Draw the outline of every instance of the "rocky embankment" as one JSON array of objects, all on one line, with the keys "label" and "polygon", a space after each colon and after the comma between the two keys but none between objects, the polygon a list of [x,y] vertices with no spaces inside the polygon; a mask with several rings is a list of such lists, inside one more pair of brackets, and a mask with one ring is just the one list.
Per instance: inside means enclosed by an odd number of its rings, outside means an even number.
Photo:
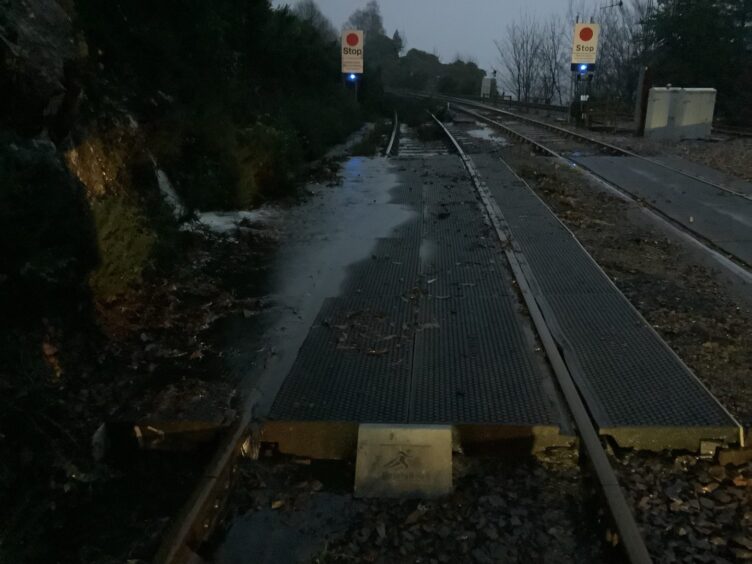
[{"label": "rocky embankment", "polygon": [[[0,249],[0,467],[0,562],[117,562],[149,559],[171,516],[183,502],[205,460],[205,443],[234,417],[234,384],[222,362],[221,323],[229,317],[253,318],[264,305],[252,292],[237,293],[234,280],[256,276],[258,259],[274,246],[273,234],[252,228],[264,212],[201,214],[184,204],[154,156],[169,154],[152,119],[176,104],[170,95],[155,90],[147,100],[132,101],[134,93],[113,82],[98,51],[81,27],[76,1],[2,0],[0,6]],[[205,433],[187,444],[146,438],[138,444],[134,425],[183,419]]]}]

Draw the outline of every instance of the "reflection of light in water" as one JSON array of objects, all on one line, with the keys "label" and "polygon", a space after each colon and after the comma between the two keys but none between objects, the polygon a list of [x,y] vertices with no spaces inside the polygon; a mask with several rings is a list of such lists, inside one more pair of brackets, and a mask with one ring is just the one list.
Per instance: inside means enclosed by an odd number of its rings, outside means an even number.
[{"label": "reflection of light in water", "polygon": [[351,181],[355,179],[349,177],[351,175],[355,175],[359,176],[364,167],[365,157],[350,157],[346,162],[343,168],[347,176],[348,176],[347,180]]},{"label": "reflection of light in water", "polygon": [[311,186],[315,196],[297,207],[290,209],[282,222],[287,235],[276,252],[268,273],[269,292],[275,296],[275,308],[258,319],[266,329],[264,338],[267,348],[274,351],[274,356],[265,359],[263,373],[240,358],[237,369],[245,378],[245,390],[265,381],[281,381],[292,366],[293,361],[325,299],[338,296],[352,264],[368,259],[379,239],[389,237],[400,224],[415,218],[415,211],[404,205],[391,203],[391,191],[400,181],[388,160],[382,158],[352,157],[342,162],[341,183],[334,189]]},{"label": "reflection of light in water", "polygon": [[477,123],[479,127],[478,129],[467,130],[466,134],[474,138],[483,140],[506,146],[508,142],[506,138],[500,135],[493,130],[483,124]]}]

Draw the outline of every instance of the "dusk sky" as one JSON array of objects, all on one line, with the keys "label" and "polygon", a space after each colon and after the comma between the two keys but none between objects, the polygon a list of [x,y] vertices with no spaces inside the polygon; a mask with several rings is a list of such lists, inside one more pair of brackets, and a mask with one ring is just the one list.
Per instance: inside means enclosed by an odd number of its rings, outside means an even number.
[{"label": "dusk sky", "polygon": [[[494,66],[498,67],[497,54],[493,40],[502,38],[507,24],[526,12],[547,17],[551,13],[566,14],[569,0],[379,0],[386,31],[391,35],[396,28],[404,31],[407,37],[408,49],[412,47],[431,52],[435,49],[444,62],[451,61],[458,53],[464,57],[472,56],[483,69],[490,70]],[[339,29],[353,11],[365,5],[368,0],[320,0],[316,2],[324,14],[331,20],[335,27]],[[273,6],[294,5],[296,0],[273,0]]]}]

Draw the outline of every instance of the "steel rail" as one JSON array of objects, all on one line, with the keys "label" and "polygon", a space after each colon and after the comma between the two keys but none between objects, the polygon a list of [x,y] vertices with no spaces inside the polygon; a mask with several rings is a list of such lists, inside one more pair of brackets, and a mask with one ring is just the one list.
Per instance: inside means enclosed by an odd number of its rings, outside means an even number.
[{"label": "steel rail", "polygon": [[389,142],[385,151],[385,157],[387,158],[390,156],[395,144],[397,134],[399,127],[399,119],[397,113],[395,109],[393,123],[394,124]]},{"label": "steel rail", "polygon": [[200,564],[204,561],[197,555],[197,551],[203,543],[209,539],[219,523],[237,477],[238,461],[241,456],[250,456],[249,450],[258,447],[257,435],[254,431],[254,420],[256,408],[260,401],[261,393],[254,390],[246,400],[239,418],[231,431],[220,444],[193,493],[178,515],[165,536],[153,560],[154,564]]},{"label": "steel rail", "polygon": [[478,113],[460,106],[454,106],[459,110],[498,128],[502,129],[509,136],[532,146],[538,151],[556,158],[569,165],[574,164],[602,183],[611,191],[615,192],[622,197],[640,205],[657,220],[662,222],[673,231],[708,254],[725,269],[748,284],[752,284],[752,266],[740,258],[717,246],[713,241],[686,225],[674,219],[655,206],[630,191],[607,180],[581,163],[577,163],[532,138],[521,133],[509,126]]},{"label": "steel rail", "polygon": [[713,187],[738,197],[752,201],[752,195],[748,195],[716,183],[701,176],[695,175],[616,145],[561,127],[525,116],[500,109],[496,107],[460,98],[445,96],[441,96],[442,99],[459,104],[463,104],[497,113],[553,131],[560,134],[601,148],[610,154],[621,154],[642,160]]},{"label": "steel rail", "polygon": [[477,96],[469,96],[466,98],[483,103],[485,101],[500,107],[504,106],[547,111],[561,113],[565,113],[569,111],[569,106],[530,102],[525,102],[514,100],[503,100],[499,98],[492,99],[484,98]]},{"label": "steel rail", "polygon": [[586,452],[597,478],[627,556],[632,564],[640,564],[653,562],[631,511],[588,412],[533,293],[508,236],[504,216],[482,180],[472,161],[446,127],[437,117],[432,114],[434,120],[444,132],[457,151],[479,195],[488,216],[501,243],[545,351],[574,420]]},{"label": "steel rail", "polygon": [[[462,98],[481,103],[487,103],[499,108],[521,108],[567,114],[570,110],[569,106],[512,100],[489,99],[478,96],[463,96]],[[733,137],[752,137],[752,128],[748,127],[717,125],[712,125],[712,132]],[[633,115],[624,113],[616,113],[617,117],[620,117],[626,121],[634,121]]]}]

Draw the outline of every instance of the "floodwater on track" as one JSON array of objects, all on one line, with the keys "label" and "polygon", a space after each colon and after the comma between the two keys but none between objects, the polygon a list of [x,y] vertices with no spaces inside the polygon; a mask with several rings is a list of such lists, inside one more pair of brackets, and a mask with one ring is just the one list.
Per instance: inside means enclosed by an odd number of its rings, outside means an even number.
[{"label": "floodwater on track", "polygon": [[343,162],[337,185],[312,184],[305,188],[311,195],[299,204],[287,210],[277,226],[281,233],[279,243],[265,266],[263,291],[265,306],[260,316],[246,320],[241,316],[231,319],[224,328],[228,345],[225,360],[240,382],[241,392],[261,391],[260,414],[270,406],[274,395],[292,366],[298,352],[325,299],[338,296],[350,266],[368,257],[379,238],[388,237],[395,228],[413,217],[414,212],[407,206],[391,203],[390,191],[398,185],[398,178],[388,160],[382,158],[350,157]]}]

